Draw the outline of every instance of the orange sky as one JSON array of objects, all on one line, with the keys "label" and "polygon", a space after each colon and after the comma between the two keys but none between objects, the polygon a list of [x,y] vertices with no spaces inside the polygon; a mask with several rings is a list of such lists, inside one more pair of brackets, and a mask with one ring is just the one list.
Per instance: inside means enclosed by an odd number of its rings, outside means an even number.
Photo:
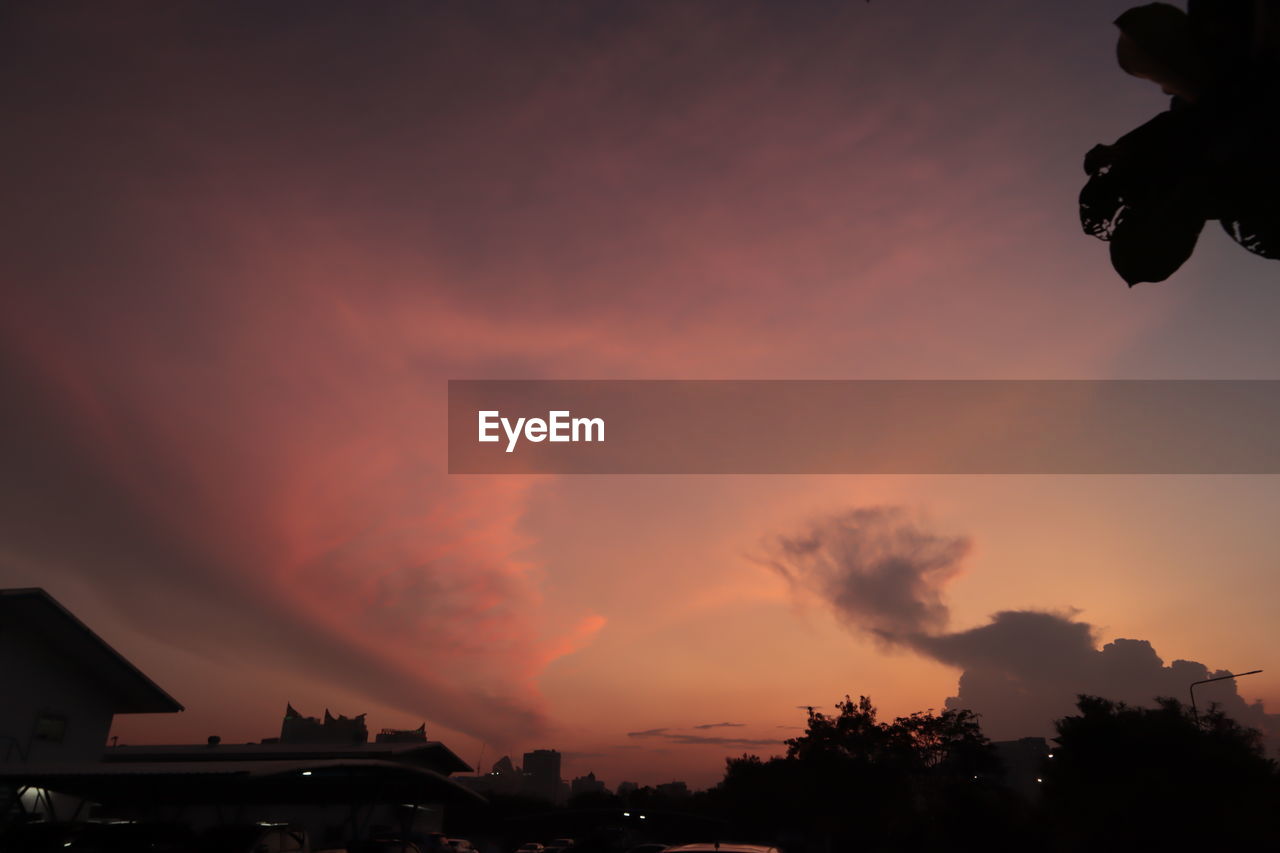
[{"label": "orange sky", "polygon": [[[1162,658],[1268,672],[1241,682],[1241,695],[1279,705],[1272,509],[1280,490],[1274,477],[450,477],[444,473],[444,383],[451,378],[1278,378],[1276,269],[1208,228],[1194,257],[1169,283],[1128,289],[1110,270],[1105,247],[1080,234],[1075,210],[1083,152],[1128,130],[1165,106],[1157,89],[1115,68],[1111,20],[1129,4],[900,3],[562,5],[554,11],[444,4],[370,13],[336,5],[177,4],[162,13],[79,4],[11,13],[3,50],[18,73],[2,97],[16,124],[5,234],[1,376],[9,401],[0,584],[45,586],[188,707],[181,716],[120,719],[116,733],[129,742],[257,739],[275,734],[286,700],[306,713],[369,713],[372,727],[427,725],[469,761],[545,746],[565,751],[567,774],[713,784],[726,755],[772,751],[804,721],[800,707],[867,692],[888,715],[938,707],[956,691],[957,669],[871,640],[759,564],[765,542],[848,507],[905,506],[939,532],[972,540],[962,574],[945,588],[954,632],[1008,609],[1078,610],[1100,639],[1145,638]],[[743,743],[683,744],[650,730]]]}]

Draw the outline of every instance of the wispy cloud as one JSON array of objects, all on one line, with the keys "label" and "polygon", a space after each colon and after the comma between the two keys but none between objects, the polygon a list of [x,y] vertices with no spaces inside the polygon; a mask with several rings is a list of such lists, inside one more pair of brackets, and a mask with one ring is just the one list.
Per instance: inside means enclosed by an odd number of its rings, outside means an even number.
[{"label": "wispy cloud", "polygon": [[774,739],[730,738],[671,733],[662,736],[671,743],[686,745],[709,745],[743,747],[759,747],[780,745],[782,741]]},{"label": "wispy cloud", "polygon": [[[654,738],[677,745],[710,745],[753,748],[779,745],[782,741],[771,738],[732,738],[692,734],[674,731],[668,728],[657,728],[635,732],[626,733],[629,738]],[[745,724],[729,723],[718,723],[716,724],[705,724],[691,727],[696,730],[701,730],[725,727],[741,727]]]},{"label": "wispy cloud", "polygon": [[669,730],[665,728],[656,728],[647,730],[632,732],[627,733],[627,737],[636,738],[661,737],[665,735]]}]

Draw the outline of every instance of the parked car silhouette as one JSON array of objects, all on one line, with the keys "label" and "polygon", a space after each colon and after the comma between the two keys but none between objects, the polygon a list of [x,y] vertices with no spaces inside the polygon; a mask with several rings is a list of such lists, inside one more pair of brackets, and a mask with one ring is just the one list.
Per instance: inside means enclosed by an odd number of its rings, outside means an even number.
[{"label": "parked car silhouette", "polygon": [[422,853],[422,847],[413,841],[394,838],[377,838],[372,840],[352,843],[347,846],[347,853]]},{"label": "parked car silhouette", "polygon": [[209,830],[201,837],[196,849],[204,853],[312,853],[307,832],[302,828],[294,825],[261,823],[255,824],[218,826]]},{"label": "parked car silhouette", "polygon": [[681,845],[666,848],[666,853],[780,853],[779,849],[771,846],[735,843],[710,842]]},{"label": "parked car silhouette", "polygon": [[660,842],[650,842],[637,845],[628,849],[626,853],[664,853],[671,845]]}]

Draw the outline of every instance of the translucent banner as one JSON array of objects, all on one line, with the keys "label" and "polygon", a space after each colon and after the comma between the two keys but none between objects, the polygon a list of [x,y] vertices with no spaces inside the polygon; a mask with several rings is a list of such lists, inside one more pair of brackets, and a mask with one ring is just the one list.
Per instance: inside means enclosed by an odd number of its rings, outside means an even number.
[{"label": "translucent banner", "polygon": [[449,382],[449,471],[460,474],[1280,474],[1280,380],[1085,381],[925,380],[838,381],[810,380],[455,380]]}]

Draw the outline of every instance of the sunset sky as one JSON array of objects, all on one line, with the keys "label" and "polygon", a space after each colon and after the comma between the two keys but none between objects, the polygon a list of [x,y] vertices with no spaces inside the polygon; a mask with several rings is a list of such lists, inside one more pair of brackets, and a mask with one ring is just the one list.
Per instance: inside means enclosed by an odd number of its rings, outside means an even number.
[{"label": "sunset sky", "polygon": [[[1168,106],[1158,87],[1117,68],[1113,20],[1132,2],[840,2],[210,2],[13,4],[0,11],[6,177],[2,227],[0,587],[43,586],[188,708],[179,715],[117,717],[116,734],[127,743],[242,741],[277,735],[286,701],[307,714],[368,712],[371,729],[419,724],[472,763],[545,746],[563,751],[564,775],[714,785],[727,755],[778,753],[804,723],[804,707],[867,693],[887,717],[942,706],[965,683],[993,738],[1049,734],[1062,697],[1103,686],[1136,703],[1158,690],[1184,697],[1188,670],[1162,668],[1136,643],[1087,658],[1117,637],[1148,642],[1160,659],[1263,674],[1203,691],[1263,727],[1280,708],[1278,480],[1275,476],[752,476],[516,477],[447,475],[444,425],[447,379],[971,379],[1280,379],[1280,266],[1244,252],[1211,222],[1190,261],[1169,282],[1127,288],[1076,218],[1083,156]],[[833,600],[828,567],[788,559],[784,542],[812,535],[848,560],[898,553],[905,532],[945,550],[920,591],[941,609],[915,640],[876,637],[883,611]],[[1052,614],[1038,627],[991,617],[1010,610]],[[1071,633],[1088,647],[1037,638]]]}]

